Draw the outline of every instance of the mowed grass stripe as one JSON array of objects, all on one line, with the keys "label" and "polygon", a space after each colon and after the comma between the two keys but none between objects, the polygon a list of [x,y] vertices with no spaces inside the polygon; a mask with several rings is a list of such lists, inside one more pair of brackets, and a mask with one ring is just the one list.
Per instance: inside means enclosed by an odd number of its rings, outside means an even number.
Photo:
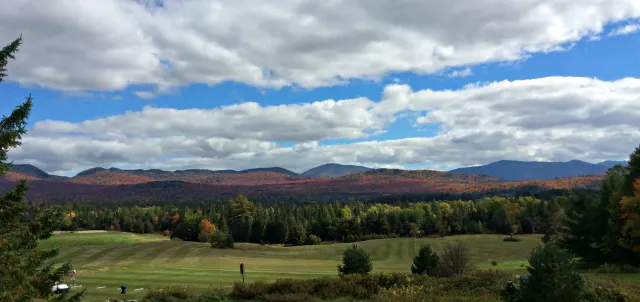
[{"label": "mowed grass stripe", "polygon": [[168,253],[174,253],[171,251],[181,248],[182,244],[181,242],[169,241],[167,242],[163,242],[159,244],[157,248],[154,249],[153,253],[151,253],[149,258],[143,259],[137,259],[136,264],[139,265],[153,265],[161,261],[166,259]]},{"label": "mowed grass stripe", "polygon": [[212,249],[210,245],[203,244],[199,244],[193,246],[187,253],[184,258],[180,263],[181,265],[186,266],[199,266],[201,257],[206,256],[211,254],[209,253]]},{"label": "mowed grass stripe", "polygon": [[82,247],[65,247],[63,248],[59,248],[59,254],[57,258],[59,261],[63,262],[67,262],[81,254],[86,253],[86,248]]},{"label": "mowed grass stripe", "polygon": [[111,245],[108,245],[104,246],[85,247],[84,252],[78,254],[71,259],[70,260],[74,263],[87,263],[92,260],[91,259],[99,257],[103,254],[114,248],[115,247]]},{"label": "mowed grass stripe", "polygon": [[163,251],[166,250],[165,244],[153,243],[146,243],[137,245],[137,249],[132,253],[127,254],[126,257],[123,257],[115,264],[119,266],[125,267],[130,265],[139,263],[141,261],[146,260]]},{"label": "mowed grass stripe", "polygon": [[192,247],[193,243],[187,242],[174,242],[175,246],[171,247],[164,252],[159,254],[150,262],[147,264],[154,265],[167,265],[169,266],[174,265],[178,262],[182,261],[187,253]]},{"label": "mowed grass stripe", "polygon": [[139,252],[141,251],[141,245],[139,244],[134,244],[136,245],[127,246],[117,251],[117,253],[113,254],[106,258],[101,259],[103,263],[106,262],[116,265],[123,261],[131,258]]},{"label": "mowed grass stripe", "polygon": [[88,258],[84,261],[85,263],[84,267],[93,267],[102,266],[106,265],[111,264],[117,259],[118,259],[120,255],[130,249],[135,248],[135,246],[125,245],[119,246],[113,246],[109,249],[103,253],[95,254]]},{"label": "mowed grass stripe", "polygon": [[373,254],[372,256],[373,260],[381,261],[385,261],[391,257],[392,246],[391,242],[385,242],[383,243],[387,243],[382,245],[378,248],[373,250]]},{"label": "mowed grass stripe", "polygon": [[141,265],[148,264],[152,261],[157,257],[164,253],[168,250],[172,248],[177,248],[175,242],[165,241],[166,242],[151,243],[141,246],[139,252],[135,254],[132,254],[129,258],[125,259],[118,264],[120,265],[125,266],[134,265]]},{"label": "mowed grass stripe", "polygon": [[404,260],[405,259],[407,261],[411,261],[416,255],[420,247],[419,248],[420,242],[414,238],[410,238],[412,239],[407,240],[407,247]]}]

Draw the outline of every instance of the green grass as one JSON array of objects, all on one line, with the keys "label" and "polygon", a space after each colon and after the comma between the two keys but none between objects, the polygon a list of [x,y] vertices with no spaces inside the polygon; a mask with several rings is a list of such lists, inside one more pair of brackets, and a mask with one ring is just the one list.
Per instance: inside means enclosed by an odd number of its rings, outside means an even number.
[{"label": "green grass", "polygon": [[[142,235],[114,232],[99,233],[72,233],[58,234],[41,243],[42,248],[61,247],[60,261],[72,261],[77,272],[76,284],[87,286],[86,301],[101,301],[120,297],[119,286],[126,283],[128,290],[127,299],[140,299],[150,287],[177,286],[188,286],[192,289],[199,290],[220,286],[229,287],[236,281],[242,280],[239,270],[240,263],[245,263],[246,282],[284,278],[298,279],[337,275],[337,265],[341,259],[342,251],[352,244],[326,244],[315,246],[289,247],[237,243],[235,249],[229,250],[212,249],[208,244],[191,242],[171,241],[166,237],[155,235]],[[503,235],[465,235],[441,238],[406,238],[374,240],[356,243],[371,254],[374,264],[374,271],[383,272],[409,271],[413,258],[421,245],[429,243],[437,252],[445,243],[459,241],[467,243],[470,247],[474,261],[478,267],[511,270],[515,274],[521,274],[525,269],[522,265],[533,248],[541,243],[540,236],[519,236],[522,242],[503,242]],[[495,267],[490,263],[495,260],[499,263]]]}]

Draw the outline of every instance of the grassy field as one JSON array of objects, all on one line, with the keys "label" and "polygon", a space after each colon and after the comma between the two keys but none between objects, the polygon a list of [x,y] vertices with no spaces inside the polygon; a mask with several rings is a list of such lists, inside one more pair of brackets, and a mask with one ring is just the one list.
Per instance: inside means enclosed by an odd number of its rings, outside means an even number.
[{"label": "grassy field", "polygon": [[[325,244],[317,246],[287,247],[237,243],[235,249],[229,250],[212,249],[208,244],[190,242],[172,241],[162,236],[112,232],[92,233],[66,233],[53,235],[51,239],[41,242],[43,248],[59,247],[61,251],[60,260],[72,261],[77,272],[76,284],[87,287],[86,301],[101,301],[120,297],[119,288],[124,283],[128,288],[127,299],[141,298],[150,287],[177,286],[188,286],[195,289],[205,289],[218,286],[229,287],[236,281],[242,280],[239,270],[240,263],[245,263],[246,281],[269,280],[280,278],[307,278],[338,275],[336,267],[341,258],[342,251],[352,244]],[[421,245],[428,243],[438,250],[447,242],[462,241],[470,246],[477,267],[512,270],[515,275],[524,272],[527,258],[532,249],[541,243],[540,236],[520,236],[521,242],[502,242],[502,235],[468,235],[439,238],[405,238],[374,240],[356,243],[370,253],[374,262],[374,271],[383,272],[409,271],[412,260]],[[492,265],[491,261],[498,261],[497,267]]]}]

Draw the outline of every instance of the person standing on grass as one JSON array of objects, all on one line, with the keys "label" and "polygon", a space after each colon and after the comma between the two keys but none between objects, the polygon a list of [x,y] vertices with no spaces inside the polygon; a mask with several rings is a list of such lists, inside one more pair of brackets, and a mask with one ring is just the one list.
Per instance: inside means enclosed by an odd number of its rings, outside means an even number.
[{"label": "person standing on grass", "polygon": [[71,274],[70,280],[73,286],[74,285],[75,285],[76,270],[73,270]]}]

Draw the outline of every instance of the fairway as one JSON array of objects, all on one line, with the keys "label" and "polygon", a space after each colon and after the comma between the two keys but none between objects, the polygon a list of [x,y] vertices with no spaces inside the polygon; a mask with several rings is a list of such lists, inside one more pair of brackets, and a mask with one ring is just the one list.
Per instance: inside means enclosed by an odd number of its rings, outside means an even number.
[{"label": "fairway", "polygon": [[[238,265],[244,262],[247,282],[280,278],[306,278],[337,275],[336,267],[343,251],[353,243],[325,244],[314,246],[288,247],[237,243],[235,249],[227,250],[212,249],[208,244],[191,242],[172,241],[162,236],[112,232],[98,233],[68,233],[55,235],[40,244],[42,248],[61,247],[60,261],[72,260],[77,273],[77,284],[87,286],[87,301],[100,301],[121,296],[118,291],[120,285],[126,284],[128,288],[126,298],[141,298],[149,287],[176,286],[187,286],[198,289],[206,289],[212,286],[230,287],[234,281],[242,281]],[[534,247],[541,243],[539,236],[518,236],[524,240],[517,243],[502,241],[503,235],[464,235],[441,238],[406,238],[374,240],[355,243],[371,253],[374,264],[374,271],[383,272],[409,271],[412,260],[421,245],[429,243],[437,250],[447,242],[461,241],[469,244],[477,266],[490,268],[493,260],[498,262],[497,268],[521,271],[528,255]]]}]

